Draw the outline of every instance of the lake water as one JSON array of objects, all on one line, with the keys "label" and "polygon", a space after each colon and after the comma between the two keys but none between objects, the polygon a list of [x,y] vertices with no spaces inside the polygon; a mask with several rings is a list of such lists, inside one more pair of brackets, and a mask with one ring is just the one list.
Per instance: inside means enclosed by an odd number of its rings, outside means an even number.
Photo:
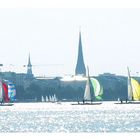
[{"label": "lake water", "polygon": [[104,102],[100,105],[71,105],[71,103],[69,103],[65,102],[60,104],[54,103],[16,103],[12,106],[0,106],[0,132],[42,132],[55,133],[59,132],[70,133],[75,133],[91,132],[89,133],[98,132],[140,132],[140,104],[126,104],[118,105],[120,104],[115,104],[112,102]]}]

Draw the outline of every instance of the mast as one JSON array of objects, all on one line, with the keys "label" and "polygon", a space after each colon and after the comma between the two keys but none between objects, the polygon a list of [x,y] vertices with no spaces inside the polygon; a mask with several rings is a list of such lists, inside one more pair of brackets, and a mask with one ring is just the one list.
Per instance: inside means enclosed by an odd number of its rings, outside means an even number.
[{"label": "mast", "polygon": [[132,88],[131,79],[129,68],[127,66],[128,74],[128,99],[129,101],[133,100],[133,92]]}]

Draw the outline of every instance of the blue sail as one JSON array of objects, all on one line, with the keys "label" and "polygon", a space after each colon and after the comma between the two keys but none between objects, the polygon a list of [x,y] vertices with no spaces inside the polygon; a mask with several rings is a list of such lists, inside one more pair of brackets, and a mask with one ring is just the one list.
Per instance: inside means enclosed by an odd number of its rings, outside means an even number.
[{"label": "blue sail", "polygon": [[16,91],[15,86],[12,82],[8,82],[8,95],[11,101],[15,101],[16,97]]}]

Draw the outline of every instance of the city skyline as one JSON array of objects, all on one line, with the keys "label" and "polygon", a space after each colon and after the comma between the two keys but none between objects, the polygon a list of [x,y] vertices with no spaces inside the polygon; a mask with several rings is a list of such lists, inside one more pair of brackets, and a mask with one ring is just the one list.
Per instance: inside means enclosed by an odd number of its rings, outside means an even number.
[{"label": "city skyline", "polygon": [[81,29],[82,41],[83,54],[85,66],[89,66],[91,76],[92,75],[96,75],[108,72],[120,75],[127,75],[127,65],[134,74],[140,71],[139,62],[140,30],[140,19],[139,15],[140,13],[140,9],[109,9],[105,8],[81,9],[56,9],[58,8],[50,9],[30,9],[32,8],[24,9],[16,9],[0,9],[0,16],[1,20],[0,27],[0,44],[2,53],[0,55],[0,63],[3,63],[2,71],[13,71],[19,73],[26,73],[27,68],[22,65],[27,65],[28,61],[28,54],[30,53],[32,65],[33,65],[32,69],[35,76],[41,75],[52,76],[62,76],[66,74],[71,75],[75,75],[75,70],[78,52],[79,32],[79,28]]}]

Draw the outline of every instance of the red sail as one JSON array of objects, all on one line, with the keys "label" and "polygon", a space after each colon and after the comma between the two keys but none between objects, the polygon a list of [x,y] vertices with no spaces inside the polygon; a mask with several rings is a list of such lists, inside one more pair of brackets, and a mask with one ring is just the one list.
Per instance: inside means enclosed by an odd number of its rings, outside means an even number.
[{"label": "red sail", "polygon": [[4,83],[2,83],[3,91],[4,89],[4,95],[3,93],[4,97],[4,101],[6,102],[9,102],[8,91],[8,86]]}]

